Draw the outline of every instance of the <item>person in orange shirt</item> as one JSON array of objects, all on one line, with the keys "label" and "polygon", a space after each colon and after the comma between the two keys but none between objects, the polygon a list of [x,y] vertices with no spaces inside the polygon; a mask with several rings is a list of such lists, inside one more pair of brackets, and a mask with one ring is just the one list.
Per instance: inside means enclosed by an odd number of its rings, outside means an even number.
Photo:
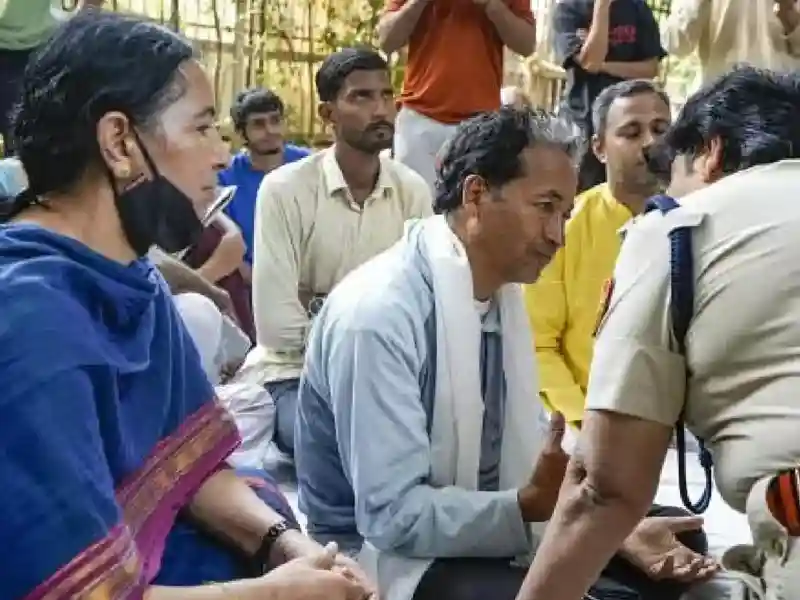
[{"label": "person in orange shirt", "polygon": [[400,102],[402,107],[396,118],[394,149],[396,159],[418,172],[433,189],[435,178],[435,157],[458,123],[476,113],[499,109],[503,72],[503,46],[523,56],[533,54],[537,34],[529,0],[388,0],[386,11],[378,26],[378,36],[381,48],[387,53],[393,53],[408,45],[408,59]]},{"label": "person in orange shirt", "polygon": [[596,327],[603,309],[604,295],[611,292],[610,280],[621,244],[620,228],[644,209],[647,199],[658,191],[659,183],[646,164],[645,151],[666,132],[671,120],[669,98],[649,80],[629,80],[612,85],[600,93],[593,106],[593,150],[607,171],[607,182],[594,187],[578,196],[570,221],[566,225],[564,245],[534,284],[525,286],[525,300],[536,344],[542,400],[548,409],[561,412],[569,422],[576,424],[582,419]]}]

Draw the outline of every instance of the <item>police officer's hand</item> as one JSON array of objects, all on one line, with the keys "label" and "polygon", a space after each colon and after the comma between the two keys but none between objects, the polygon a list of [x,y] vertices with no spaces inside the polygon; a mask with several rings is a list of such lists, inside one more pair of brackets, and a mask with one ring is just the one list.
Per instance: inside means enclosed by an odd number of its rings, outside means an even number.
[{"label": "police officer's hand", "polygon": [[700,530],[704,521],[701,516],[666,516],[662,517],[649,517],[642,520],[636,528],[624,542],[620,554],[654,580],[671,579],[688,582],[706,579],[718,571],[719,565],[714,559],[694,551],[681,543],[677,536],[681,533]]},{"label": "police officer's hand", "polygon": [[552,515],[569,460],[569,455],[565,453],[562,447],[566,424],[563,415],[559,413],[554,413],[551,418],[548,434],[543,449],[538,457],[531,477],[527,485],[519,490],[518,499],[524,522],[542,522],[548,520]]}]

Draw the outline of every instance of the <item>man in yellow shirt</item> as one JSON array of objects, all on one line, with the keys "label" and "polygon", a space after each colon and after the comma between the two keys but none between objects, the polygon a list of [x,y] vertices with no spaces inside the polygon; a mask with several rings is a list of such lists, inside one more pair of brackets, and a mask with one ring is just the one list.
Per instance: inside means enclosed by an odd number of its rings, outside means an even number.
[{"label": "man in yellow shirt", "polygon": [[658,181],[648,170],[645,159],[645,150],[664,134],[671,121],[669,99],[652,82],[644,80],[627,80],[608,87],[597,98],[593,106],[594,135],[591,150],[606,167],[607,181],[578,196],[572,216],[566,227],[564,244],[536,283],[525,287],[526,306],[534,333],[541,381],[541,397],[548,409],[562,412],[570,423],[578,424],[582,417],[595,331],[621,243],[619,229],[634,216],[643,211],[646,200],[658,190]]}]

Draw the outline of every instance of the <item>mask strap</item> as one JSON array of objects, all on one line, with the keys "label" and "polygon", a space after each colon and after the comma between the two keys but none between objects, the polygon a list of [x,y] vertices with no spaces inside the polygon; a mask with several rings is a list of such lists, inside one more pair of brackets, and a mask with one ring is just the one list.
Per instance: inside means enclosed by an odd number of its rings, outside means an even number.
[{"label": "mask strap", "polygon": [[135,129],[132,128],[131,131],[144,158],[154,180],[161,177],[161,173],[157,168],[150,154]]}]

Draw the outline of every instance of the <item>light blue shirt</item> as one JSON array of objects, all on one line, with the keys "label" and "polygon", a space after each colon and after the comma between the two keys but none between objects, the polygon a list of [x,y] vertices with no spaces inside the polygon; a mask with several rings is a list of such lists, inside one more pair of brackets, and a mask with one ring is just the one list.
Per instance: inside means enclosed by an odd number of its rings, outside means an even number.
[{"label": "light blue shirt", "polygon": [[430,439],[436,375],[436,325],[430,268],[421,249],[420,223],[415,225],[401,242],[352,273],[333,290],[317,318],[307,347],[305,368],[300,383],[296,432],[296,459],[301,510],[308,516],[309,532],[322,541],[334,540],[347,550],[358,550],[364,537],[380,550],[391,550],[412,558],[455,557],[510,557],[528,551],[529,542],[514,490],[497,492],[505,394],[498,310],[492,309],[485,315],[482,337],[481,377],[485,407],[478,491],[430,486]]}]

